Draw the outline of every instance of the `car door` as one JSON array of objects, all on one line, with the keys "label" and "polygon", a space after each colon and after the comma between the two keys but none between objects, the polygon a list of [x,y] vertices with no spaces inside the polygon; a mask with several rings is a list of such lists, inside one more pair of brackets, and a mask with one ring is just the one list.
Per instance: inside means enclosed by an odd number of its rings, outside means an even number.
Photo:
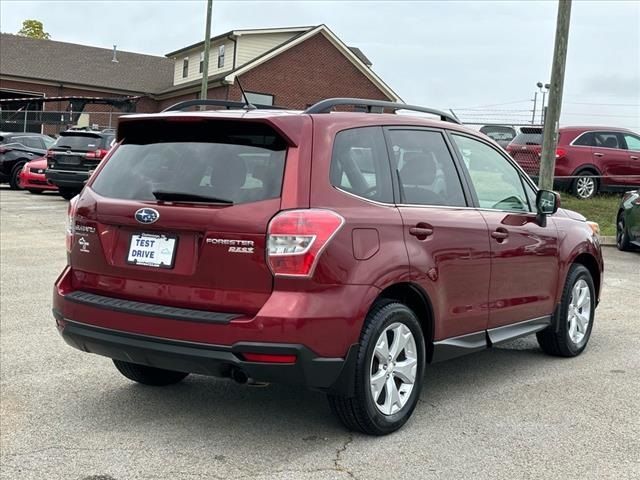
[{"label": "car door", "polygon": [[528,178],[505,156],[491,145],[476,138],[454,132],[451,136],[468,177],[478,210],[488,226],[491,255],[491,271],[489,293],[489,329],[495,328],[523,321],[540,319],[551,315],[554,310],[559,267],[558,236],[554,223],[550,220],[545,227],[538,223],[534,205],[535,191]]},{"label": "car door", "polygon": [[606,185],[629,185],[633,184],[629,177],[632,173],[632,170],[628,151],[624,147],[622,133],[611,131],[597,131],[595,134],[595,146],[592,147],[592,152],[594,164],[598,165],[603,176],[602,183]]},{"label": "car door", "polygon": [[[469,194],[443,131],[402,127],[388,127],[385,131],[395,182],[396,203],[403,219],[405,242],[409,256],[412,281],[420,285],[430,297],[436,319],[435,340],[471,334],[465,341],[481,347],[486,346],[485,331],[488,320],[487,304],[490,272],[489,243],[487,228],[480,212],[468,206],[467,199]],[[463,348],[476,348],[468,345]]]},{"label": "car door", "polygon": [[622,134],[624,141],[624,145],[626,148],[628,155],[628,166],[629,170],[628,183],[629,185],[640,186],[640,136],[624,133],[626,134]]}]

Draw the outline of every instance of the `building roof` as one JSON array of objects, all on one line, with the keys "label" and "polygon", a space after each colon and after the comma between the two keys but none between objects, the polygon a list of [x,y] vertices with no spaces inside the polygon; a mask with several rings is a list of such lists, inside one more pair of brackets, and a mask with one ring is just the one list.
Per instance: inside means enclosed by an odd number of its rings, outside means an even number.
[{"label": "building roof", "polygon": [[[314,26],[302,26],[300,27],[266,28],[260,29],[241,29],[228,31],[211,38],[210,41],[213,43],[224,38],[231,37],[236,37],[244,35],[276,33],[300,33],[308,31],[316,27]],[[168,53],[167,52],[166,57],[173,57],[184,52],[189,51],[198,47],[204,47],[204,40],[190,45]]]},{"label": "building roof", "polygon": [[0,74],[11,76],[102,88],[127,92],[146,93],[164,90],[173,85],[174,65],[173,61],[165,57],[155,56],[117,50],[117,62],[112,62],[113,50],[57,41],[36,39],[11,34],[1,33],[0,38]]}]

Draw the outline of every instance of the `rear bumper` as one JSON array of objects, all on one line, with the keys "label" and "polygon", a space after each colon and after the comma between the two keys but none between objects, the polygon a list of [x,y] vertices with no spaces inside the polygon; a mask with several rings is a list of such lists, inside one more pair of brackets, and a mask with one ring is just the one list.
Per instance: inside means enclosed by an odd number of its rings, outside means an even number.
[{"label": "rear bumper", "polygon": [[[81,350],[131,362],[173,370],[227,377],[233,368],[238,368],[257,381],[290,383],[328,392],[351,394],[353,386],[355,346],[358,342],[363,322],[370,305],[380,292],[376,287],[360,285],[329,286],[316,291],[274,291],[259,311],[254,315],[170,307],[148,302],[123,299],[115,292],[99,294],[82,290],[82,284],[74,285],[83,274],[67,267],[54,285],[53,310],[60,330],[67,343]],[[291,354],[296,356],[295,364],[283,364],[248,362],[241,355],[243,351],[252,353]]]},{"label": "rear bumper", "polygon": [[[185,372],[222,377],[229,377],[233,369],[239,369],[254,381],[295,384],[322,391],[348,395],[352,392],[357,345],[352,345],[345,358],[327,358],[319,357],[303,345],[239,342],[231,346],[211,345],[157,338],[114,331],[72,321],[64,318],[59,311],[53,310],[62,338],[71,346],[85,352],[93,353],[115,359],[153,367]],[[254,353],[278,355],[295,355],[296,363],[280,364],[246,361],[242,353]]]},{"label": "rear bumper", "polygon": [[48,169],[45,174],[46,179],[54,185],[65,188],[75,189],[79,191],[83,188],[85,183],[89,178],[89,173],[85,171],[55,170]]}]

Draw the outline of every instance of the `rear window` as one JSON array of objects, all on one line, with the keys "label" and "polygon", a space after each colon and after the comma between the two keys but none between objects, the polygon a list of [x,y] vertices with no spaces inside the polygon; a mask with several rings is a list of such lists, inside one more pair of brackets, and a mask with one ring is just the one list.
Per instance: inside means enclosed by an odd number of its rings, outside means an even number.
[{"label": "rear window", "polygon": [[516,135],[515,131],[512,127],[504,126],[484,126],[480,128],[480,131],[495,141],[505,141],[507,142],[513,140]]},{"label": "rear window", "polygon": [[539,132],[522,132],[515,136],[511,143],[519,145],[541,145],[543,136],[541,131]]},{"label": "rear window", "polygon": [[93,135],[82,135],[74,134],[70,135],[62,133],[55,143],[52,148],[62,150],[64,149],[69,150],[90,151],[103,148],[108,148],[110,141],[109,143],[105,137]]},{"label": "rear window", "polygon": [[[177,196],[184,195],[187,202],[189,195],[209,199],[217,199],[240,204],[280,197],[287,144],[268,126],[243,122],[200,121],[196,122],[171,122],[154,120],[123,125],[120,135],[123,141],[96,178],[91,187],[97,193],[106,197],[132,200],[157,201],[160,192]],[[190,201],[201,201],[194,197]]]}]

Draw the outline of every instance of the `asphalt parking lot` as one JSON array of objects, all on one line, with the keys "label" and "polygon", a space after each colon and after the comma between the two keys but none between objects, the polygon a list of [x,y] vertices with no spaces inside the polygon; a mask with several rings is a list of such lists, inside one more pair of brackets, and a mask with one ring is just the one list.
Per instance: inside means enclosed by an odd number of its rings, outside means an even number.
[{"label": "asphalt parking lot", "polygon": [[570,360],[545,357],[532,336],[492,350],[428,367],[420,404],[406,428],[388,437],[376,438],[347,433],[331,415],[324,395],[286,386],[248,387],[225,381],[193,375],[179,385],[159,389],[133,384],[119,374],[108,359],[86,354],[68,347],[58,335],[50,311],[52,284],[65,263],[64,226],[67,202],[52,194],[37,196],[0,188],[1,299],[0,308],[0,479],[59,479],[94,480],[232,478],[261,479],[391,479],[534,478],[567,479],[640,479],[640,254],[605,248],[605,287],[589,347],[582,356]]}]

